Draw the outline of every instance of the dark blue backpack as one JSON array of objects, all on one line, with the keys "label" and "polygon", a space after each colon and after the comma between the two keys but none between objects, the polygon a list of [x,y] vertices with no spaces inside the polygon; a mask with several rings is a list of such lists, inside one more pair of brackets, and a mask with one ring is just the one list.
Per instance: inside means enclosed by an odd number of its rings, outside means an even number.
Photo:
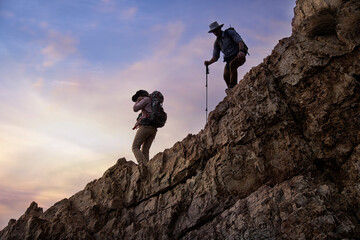
[{"label": "dark blue backpack", "polygon": [[[224,35],[229,38],[234,42],[234,44],[238,45],[233,39],[231,36],[228,32],[230,30],[232,30],[236,32],[237,31],[233,28],[231,27],[229,28],[224,31]],[[245,55],[250,55],[248,52],[248,47],[243,40],[244,46],[244,51]]]}]

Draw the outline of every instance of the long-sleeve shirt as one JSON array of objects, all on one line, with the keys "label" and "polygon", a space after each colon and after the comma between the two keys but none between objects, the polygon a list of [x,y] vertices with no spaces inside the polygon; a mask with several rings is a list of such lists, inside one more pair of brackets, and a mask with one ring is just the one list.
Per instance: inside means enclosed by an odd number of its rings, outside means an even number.
[{"label": "long-sleeve shirt", "polygon": [[139,112],[137,111],[142,110],[142,112],[143,114],[145,110],[147,113],[151,113],[152,109],[151,111],[151,101],[150,97],[146,97],[144,98],[138,102],[135,103],[133,107],[134,112]]},{"label": "long-sleeve shirt", "polygon": [[135,103],[133,107],[134,112],[139,112],[137,111],[141,110],[141,115],[139,116],[135,125],[133,128],[134,129],[138,128],[140,125],[141,120],[149,116],[149,115],[152,111],[151,106],[151,101],[150,97],[146,97],[144,98],[138,102]]},{"label": "long-sleeve shirt", "polygon": [[231,57],[232,56],[236,54],[238,54],[239,48],[238,46],[239,42],[243,42],[243,40],[241,37],[235,30],[229,29],[225,35],[225,31],[223,31],[221,36],[216,39],[214,43],[213,53],[213,57],[217,59],[220,57],[220,51],[223,53],[225,58]]}]

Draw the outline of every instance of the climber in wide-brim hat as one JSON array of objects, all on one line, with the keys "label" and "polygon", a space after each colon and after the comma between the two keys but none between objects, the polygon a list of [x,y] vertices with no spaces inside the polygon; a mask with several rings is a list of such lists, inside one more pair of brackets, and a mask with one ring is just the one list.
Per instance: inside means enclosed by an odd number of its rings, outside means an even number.
[{"label": "climber in wide-brim hat", "polygon": [[210,30],[207,32],[212,33],[217,37],[214,43],[213,54],[212,59],[204,61],[204,65],[207,67],[218,60],[220,56],[221,51],[224,55],[224,61],[226,64],[224,70],[224,79],[228,88],[226,90],[227,94],[237,83],[237,68],[245,63],[247,51],[247,47],[240,35],[236,32],[234,28],[229,28],[223,31],[222,28],[224,24],[220,24],[216,21],[209,25]]},{"label": "climber in wide-brim hat", "polygon": [[217,21],[214,22],[209,25],[210,31],[209,29],[208,33],[212,33],[214,31],[218,29],[221,29],[222,28],[224,24],[220,24],[220,26]]}]

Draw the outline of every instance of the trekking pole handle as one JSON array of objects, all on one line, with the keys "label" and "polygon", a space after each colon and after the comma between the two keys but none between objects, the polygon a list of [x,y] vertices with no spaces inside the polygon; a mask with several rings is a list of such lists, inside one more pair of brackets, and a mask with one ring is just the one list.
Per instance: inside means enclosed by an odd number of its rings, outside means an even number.
[{"label": "trekking pole handle", "polygon": [[206,66],[206,74],[209,74],[209,68],[210,67]]}]

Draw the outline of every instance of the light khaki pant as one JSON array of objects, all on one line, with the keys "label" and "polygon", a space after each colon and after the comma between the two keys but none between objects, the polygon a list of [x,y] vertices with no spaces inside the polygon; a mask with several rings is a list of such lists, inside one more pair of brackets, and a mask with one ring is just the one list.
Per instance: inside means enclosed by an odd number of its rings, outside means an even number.
[{"label": "light khaki pant", "polygon": [[132,150],[138,163],[141,163],[146,164],[149,160],[149,151],[152,143],[156,135],[157,131],[156,127],[150,126],[140,126],[135,135],[132,146]]}]

